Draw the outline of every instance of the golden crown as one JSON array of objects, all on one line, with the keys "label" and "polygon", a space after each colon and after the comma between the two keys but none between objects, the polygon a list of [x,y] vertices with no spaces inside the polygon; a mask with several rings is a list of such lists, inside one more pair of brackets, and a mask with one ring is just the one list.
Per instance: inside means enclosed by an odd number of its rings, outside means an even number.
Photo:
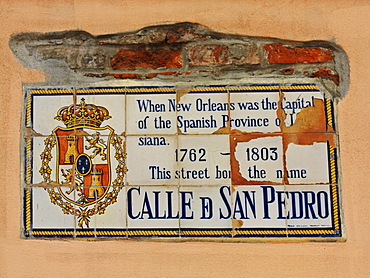
[{"label": "golden crown", "polygon": [[84,98],[82,98],[80,104],[73,105],[63,107],[59,110],[55,119],[61,121],[69,128],[84,125],[82,126],[100,127],[101,123],[105,120],[111,118],[108,111],[105,107],[99,106],[92,104],[86,104]]}]

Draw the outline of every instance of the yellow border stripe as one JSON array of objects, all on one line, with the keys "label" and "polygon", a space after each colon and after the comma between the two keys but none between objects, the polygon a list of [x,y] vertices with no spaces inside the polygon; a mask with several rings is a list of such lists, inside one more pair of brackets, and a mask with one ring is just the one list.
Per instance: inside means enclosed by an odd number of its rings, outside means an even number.
[{"label": "yellow border stripe", "polygon": [[94,234],[101,236],[127,236],[127,232],[125,231],[96,231],[96,233]]},{"label": "yellow border stripe", "polygon": [[335,184],[337,180],[336,165],[335,152],[335,148],[331,146],[329,146],[330,160],[330,165],[331,179],[331,183],[334,184]]},{"label": "yellow border stripe", "polygon": [[155,93],[157,92],[161,92],[176,93],[175,88],[171,87],[169,88],[157,87],[155,88],[125,88],[124,92],[131,93],[136,93],[151,92]]},{"label": "yellow border stripe", "polygon": [[317,85],[294,85],[290,86],[272,85],[267,85],[265,86],[244,86],[228,87],[228,90],[230,91],[234,91],[245,90],[247,91],[260,90],[306,90],[319,89]]},{"label": "yellow border stripe", "polygon": [[26,227],[26,231],[30,231],[31,223],[31,194],[30,189],[26,189],[25,194],[25,204],[26,214],[25,219]]},{"label": "yellow border stripe", "polygon": [[248,230],[236,230],[235,233],[235,235],[286,235],[288,231],[284,230]]},{"label": "yellow border stripe", "polygon": [[248,91],[257,90],[279,90],[280,86],[240,86],[236,87],[232,87],[228,88],[230,92],[231,91],[246,90]]},{"label": "yellow border stripe", "polygon": [[[212,87],[196,87],[190,90],[194,92],[211,91],[209,92],[216,91],[225,90],[234,91],[245,90],[249,91],[258,90],[306,90],[318,89],[318,85],[302,85],[282,86],[278,85],[256,86],[241,86],[229,87],[226,85],[222,86]],[[163,92],[174,93],[176,92],[175,88],[171,87],[163,87],[145,88],[147,87],[137,88],[124,87],[122,88],[107,88],[85,89],[78,89],[77,92],[79,94],[94,93],[120,93],[118,92],[127,93],[143,93],[141,92],[150,93]],[[36,90],[32,90],[32,94],[73,94],[75,90],[59,89],[40,89]]]},{"label": "yellow border stripe", "polygon": [[32,110],[31,104],[32,96],[31,94],[27,94],[26,103],[26,126],[30,126],[31,122],[31,108]]},{"label": "yellow border stripe", "polygon": [[57,90],[59,89],[40,89],[42,90],[38,89],[40,90],[32,90],[32,94],[66,94],[70,93],[68,94],[73,94],[74,90],[61,89]]},{"label": "yellow border stripe", "polygon": [[32,231],[32,235],[37,235],[54,236],[52,235],[57,236],[62,236],[73,235],[76,233],[73,231]]},{"label": "yellow border stripe", "polygon": [[288,234],[298,235],[302,234],[306,235],[315,234],[313,235],[322,234],[334,234],[334,230],[288,230]]},{"label": "yellow border stripe", "polygon": [[82,236],[94,236],[96,232],[94,231],[76,231],[76,234]]},{"label": "yellow border stripe", "polygon": [[173,231],[167,230],[168,231],[156,230],[149,230],[151,231],[143,230],[138,230],[134,231],[129,231],[126,233],[130,236],[168,236],[177,236],[179,235],[179,231],[177,230]]},{"label": "yellow border stripe", "polygon": [[294,85],[290,86],[280,86],[280,89],[283,90],[305,90],[318,89],[318,86],[316,85]]},{"label": "yellow border stripe", "polygon": [[331,100],[330,98],[326,98],[326,103],[327,117],[327,121],[329,126],[332,127],[333,127],[333,123],[332,110]]},{"label": "yellow border stripe", "polygon": [[107,88],[104,88],[100,89],[87,89],[77,90],[77,94],[81,94],[86,93],[84,94],[95,93],[117,93],[122,92],[122,93],[126,92],[125,88],[111,88],[113,89]]},{"label": "yellow border stripe", "polygon": [[339,213],[338,200],[337,187],[336,185],[332,185],[332,193],[333,211],[334,229],[337,230],[339,230]]},{"label": "yellow border stripe", "polygon": [[208,91],[224,91],[222,90],[226,91],[226,87],[225,86],[221,86],[219,87],[197,87],[190,90],[193,92],[197,92],[201,91],[199,92]]},{"label": "yellow border stripe", "polygon": [[26,183],[29,185],[31,182],[31,148],[32,142],[31,138],[27,138],[26,147]]},{"label": "yellow border stripe", "polygon": [[181,231],[181,235],[194,235],[192,236],[199,235],[208,235],[212,236],[219,235],[232,235],[232,231],[230,230],[195,230],[191,231],[192,230],[188,231]]}]

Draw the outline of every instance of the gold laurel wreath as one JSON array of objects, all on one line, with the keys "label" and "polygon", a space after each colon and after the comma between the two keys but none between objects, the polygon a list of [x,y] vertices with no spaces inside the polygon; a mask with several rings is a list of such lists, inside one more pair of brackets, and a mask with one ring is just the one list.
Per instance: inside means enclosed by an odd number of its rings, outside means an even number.
[{"label": "gold laurel wreath", "polygon": [[[78,217],[78,226],[83,228],[84,224],[89,228],[90,217],[96,214],[103,214],[108,206],[116,202],[118,194],[124,185],[124,175],[127,170],[125,163],[126,155],[122,148],[122,139],[114,133],[111,138],[110,142],[114,147],[116,151],[115,156],[118,162],[116,169],[117,176],[112,185],[113,190],[107,194],[103,200],[97,203],[91,208],[74,208],[71,203],[65,202],[62,197],[61,194],[55,191],[55,187],[50,187],[44,188],[48,193],[52,203],[61,207],[64,214],[70,214]],[[40,155],[42,163],[41,169],[39,171],[43,177],[44,181],[49,184],[52,182],[50,178],[52,170],[49,165],[49,163],[52,158],[51,151],[56,143],[56,135],[50,135],[44,140],[45,147],[44,151]]]}]

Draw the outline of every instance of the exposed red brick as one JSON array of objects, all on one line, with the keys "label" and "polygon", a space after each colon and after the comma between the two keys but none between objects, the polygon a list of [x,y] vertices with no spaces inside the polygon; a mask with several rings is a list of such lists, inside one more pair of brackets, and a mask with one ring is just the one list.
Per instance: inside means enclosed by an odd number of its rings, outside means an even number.
[{"label": "exposed red brick", "polygon": [[294,74],[294,68],[287,68],[289,69],[284,69],[280,71],[283,72],[285,74],[290,75]]},{"label": "exposed red brick", "polygon": [[335,72],[330,69],[326,68],[318,68],[318,70],[314,71],[311,75],[311,77],[325,77],[330,79],[337,85],[339,85],[339,75],[335,73]]},{"label": "exposed red brick", "polygon": [[224,64],[230,64],[229,55],[229,51],[228,46],[222,45],[198,45],[191,48],[189,52],[189,62],[190,66],[210,66]]},{"label": "exposed red brick", "polygon": [[207,38],[199,34],[197,34],[191,29],[185,29],[181,27],[175,31],[169,31],[166,38],[167,42],[171,43],[182,42],[192,42],[198,40],[206,40]]},{"label": "exposed red brick", "polygon": [[312,63],[325,62],[333,59],[333,52],[329,49],[318,47],[310,47],[294,48],[276,43],[272,44],[265,44],[264,47],[267,52],[268,57],[268,62],[271,64],[283,64],[306,63]]},{"label": "exposed red brick", "polygon": [[141,75],[139,74],[111,74],[109,73],[99,74],[88,73],[83,76],[91,77],[102,78],[108,76],[112,76],[117,79],[141,79]]},{"label": "exposed red brick", "polygon": [[172,67],[181,68],[182,66],[182,62],[183,60],[180,55],[180,50],[167,50],[163,49],[151,50],[142,49],[134,50],[129,50],[121,49],[111,60],[111,65],[114,70],[123,69],[134,70],[137,68],[150,68],[154,69],[163,68],[174,68]]}]

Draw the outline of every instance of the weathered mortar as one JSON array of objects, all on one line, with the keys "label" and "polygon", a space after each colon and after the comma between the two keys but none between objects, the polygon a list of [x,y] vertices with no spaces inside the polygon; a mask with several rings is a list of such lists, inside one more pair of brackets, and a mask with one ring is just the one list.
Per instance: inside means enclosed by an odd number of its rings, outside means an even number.
[{"label": "weathered mortar", "polygon": [[73,84],[80,84],[112,79],[156,79],[176,81],[185,81],[241,78],[251,76],[269,77],[290,76],[319,78],[328,90],[336,97],[344,97],[347,92],[349,81],[348,59],[346,54],[340,46],[332,42],[324,41],[313,41],[303,42],[283,40],[278,39],[225,34],[212,31],[206,27],[198,24],[185,22],[169,25],[164,25],[147,27],[137,31],[107,35],[93,36],[87,32],[78,30],[49,33],[21,33],[13,35],[10,40],[10,46],[17,59],[27,68],[43,70],[46,75],[48,84],[62,84],[66,82]]}]

